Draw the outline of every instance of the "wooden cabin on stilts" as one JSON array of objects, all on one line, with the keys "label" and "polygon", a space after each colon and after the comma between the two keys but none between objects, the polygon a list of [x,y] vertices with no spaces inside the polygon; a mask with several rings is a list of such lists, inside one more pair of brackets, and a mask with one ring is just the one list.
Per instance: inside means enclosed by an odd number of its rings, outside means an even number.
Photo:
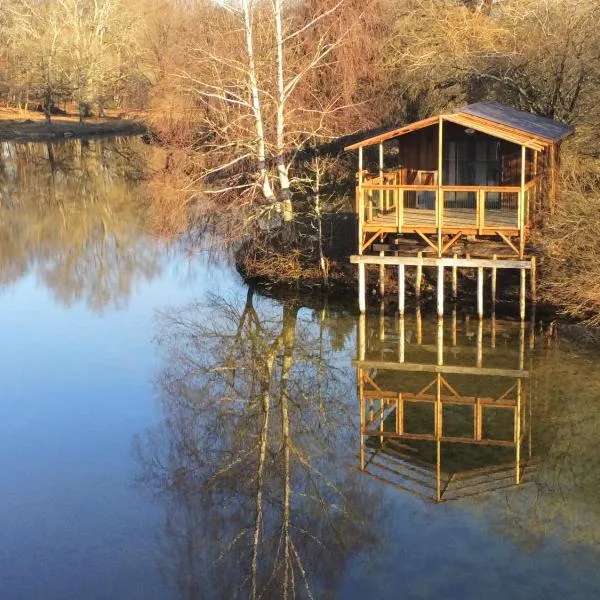
[{"label": "wooden cabin on stilts", "polygon": [[[520,317],[525,318],[527,270],[529,271],[531,301],[536,301],[535,258],[529,253],[528,239],[532,230],[541,226],[546,215],[553,211],[557,201],[557,167],[560,143],[573,132],[573,128],[550,119],[521,111],[490,101],[484,101],[466,106],[451,113],[429,118],[364,139],[345,148],[359,151],[356,193],[356,211],[358,219],[358,254],[350,258],[359,268],[359,310],[366,311],[366,266],[378,265],[381,273],[390,266],[398,270],[398,300],[400,313],[404,312],[406,268],[416,268],[415,294],[419,296],[424,266],[437,270],[437,312],[442,317],[444,310],[444,278],[446,269],[452,269],[452,295],[458,294],[458,269],[474,269],[477,274],[477,311],[483,317],[484,272],[491,272],[493,303],[496,299],[496,280],[498,269],[516,269],[520,271]],[[383,278],[380,274],[380,292],[384,293]]]}]

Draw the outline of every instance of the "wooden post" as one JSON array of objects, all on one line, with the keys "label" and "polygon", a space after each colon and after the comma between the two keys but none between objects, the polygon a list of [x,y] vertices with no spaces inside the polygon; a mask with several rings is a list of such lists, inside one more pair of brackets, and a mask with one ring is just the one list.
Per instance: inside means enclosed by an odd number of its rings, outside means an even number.
[{"label": "wooden post", "polygon": [[416,324],[417,340],[417,344],[420,345],[422,344],[422,320],[421,307],[418,303],[417,305],[416,312]]},{"label": "wooden post", "polygon": [[482,440],[483,418],[483,406],[481,402],[480,398],[476,398],[476,403],[474,407],[474,438],[477,442]]},{"label": "wooden post", "polygon": [[442,418],[443,416],[441,398],[441,376],[438,372],[437,376],[436,399],[434,421],[435,428],[436,448],[436,498],[439,503],[441,500],[441,440],[443,429],[443,425]]},{"label": "wooden post", "polygon": [[366,310],[366,282],[365,263],[359,263],[359,287],[358,291],[359,299],[359,311],[364,314]]},{"label": "wooden post", "polygon": [[364,453],[364,438],[363,431],[366,425],[366,410],[364,394],[363,371],[360,367],[358,370],[357,368],[358,386],[358,391],[360,406],[360,436],[359,447],[360,465],[360,469],[364,470],[365,466]]},{"label": "wooden post", "polygon": [[[497,294],[497,268],[493,266],[491,274],[491,291],[492,309],[492,313],[495,313],[496,300]],[[493,260],[497,260],[497,256],[495,253],[493,256]]]},{"label": "wooden post", "polygon": [[496,348],[496,321],[495,312],[492,312],[491,321],[491,346],[492,348]]},{"label": "wooden post", "polygon": [[437,439],[436,446],[436,501],[441,503],[441,443],[439,439]]},{"label": "wooden post", "polygon": [[403,225],[404,198],[404,191],[401,187],[398,191],[397,214],[397,225],[398,233],[400,233],[402,229]]},{"label": "wooden post", "polygon": [[[458,290],[458,268],[455,263],[452,268],[452,294],[453,300],[457,300]],[[453,256],[454,260],[456,261],[458,257],[457,253],[454,253]]]},{"label": "wooden post", "polygon": [[535,196],[534,202],[532,204],[532,221],[534,228],[537,221],[537,206],[539,198],[538,189],[538,185],[539,165],[538,167],[539,159],[539,153],[536,149],[534,152],[533,173],[534,178],[536,181],[534,188]]},{"label": "wooden post", "polygon": [[525,248],[525,220],[526,222],[525,214],[526,210],[525,201],[526,160],[526,146],[521,146],[521,170],[520,187],[519,218],[520,218],[519,223],[520,241],[519,256],[523,260]]},{"label": "wooden post", "polygon": [[[381,298],[383,298],[385,293],[385,265],[381,264],[379,267],[379,291]],[[379,255],[380,256],[384,256],[385,252],[380,250]]]},{"label": "wooden post", "polygon": [[536,258],[534,255],[531,259],[531,271],[530,275],[531,279],[530,283],[531,289],[531,302],[535,305],[537,301],[537,293],[536,272],[537,274],[536,265]]},{"label": "wooden post", "polygon": [[444,198],[442,185],[443,155],[443,120],[440,115],[439,121],[438,142],[438,184],[436,208],[437,208],[436,213],[437,219],[438,257],[442,257],[442,237],[443,215]]},{"label": "wooden post", "polygon": [[526,311],[526,269],[520,269],[520,317],[521,321],[525,321]]},{"label": "wooden post", "polygon": [[457,342],[457,311],[456,306],[454,306],[452,312],[452,346],[456,348]]},{"label": "wooden post", "polygon": [[357,336],[358,342],[358,356],[360,361],[364,361],[366,353],[366,317],[364,313],[361,313],[359,316]]},{"label": "wooden post", "polygon": [[403,399],[401,393],[399,393],[397,398],[396,415],[396,431],[398,435],[402,435],[404,430],[403,426],[404,414],[404,409],[403,411],[404,405]]},{"label": "wooden post", "polygon": [[357,190],[358,198],[358,235],[359,239],[358,250],[358,254],[363,254],[362,244],[363,246],[363,232],[362,227],[364,219],[364,205],[363,182],[363,150],[360,146],[358,156],[358,192]]},{"label": "wooden post", "polygon": [[524,370],[525,356],[525,325],[522,321],[520,325],[519,340],[519,370]]},{"label": "wooden post", "polygon": [[444,337],[443,322],[443,318],[439,317],[438,316],[437,337],[437,364],[441,366],[444,364]]},{"label": "wooden post", "polygon": [[477,290],[477,308],[480,321],[483,317],[484,310],[483,309],[483,267],[478,267]]},{"label": "wooden post", "polygon": [[398,328],[399,326],[399,344],[398,357],[400,363],[404,362],[405,358],[405,324],[404,317],[402,314],[399,319]]},{"label": "wooden post", "polygon": [[485,223],[485,205],[486,193],[484,189],[480,189],[476,192],[477,194],[477,204],[478,210],[477,221],[478,232],[481,236]]},{"label": "wooden post", "polygon": [[519,378],[517,384],[517,404],[515,414],[515,423],[514,427],[515,431],[515,451],[516,473],[516,479],[515,479],[517,486],[520,482],[521,475],[520,470],[520,461],[521,439],[521,406],[522,384],[521,378]]},{"label": "wooden post", "polygon": [[444,268],[441,263],[438,267],[437,297],[437,313],[439,317],[442,317],[444,312]]},{"label": "wooden post", "polygon": [[[422,265],[418,263],[417,268],[415,283],[415,294],[417,301],[419,301],[421,292],[422,276]],[[417,253],[418,259],[422,259],[423,254],[421,250]]]},{"label": "wooden post", "polygon": [[478,323],[477,336],[477,367],[480,368],[482,367],[483,355],[483,320],[479,319]]},{"label": "wooden post", "polygon": [[[384,186],[383,175],[383,143],[379,143],[379,172],[380,184]],[[379,191],[380,210],[386,210],[387,207],[386,202],[386,192],[382,187]]]},{"label": "wooden post", "polygon": [[398,310],[400,315],[404,315],[405,309],[405,268],[404,264],[400,264],[402,265],[398,265]]}]

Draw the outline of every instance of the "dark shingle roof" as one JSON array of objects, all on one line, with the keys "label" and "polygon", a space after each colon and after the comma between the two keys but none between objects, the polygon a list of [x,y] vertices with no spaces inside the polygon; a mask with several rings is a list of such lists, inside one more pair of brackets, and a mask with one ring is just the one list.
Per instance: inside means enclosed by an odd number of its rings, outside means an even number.
[{"label": "dark shingle roof", "polygon": [[522,111],[506,106],[494,101],[482,101],[457,109],[456,112],[470,114],[479,117],[545,138],[554,142],[558,142],[572,134],[574,130],[573,126],[566,125],[545,117]]}]

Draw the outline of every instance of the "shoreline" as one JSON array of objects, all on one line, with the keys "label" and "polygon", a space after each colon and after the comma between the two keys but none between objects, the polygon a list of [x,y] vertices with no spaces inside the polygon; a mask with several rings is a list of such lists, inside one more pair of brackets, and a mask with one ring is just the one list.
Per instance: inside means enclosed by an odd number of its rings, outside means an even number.
[{"label": "shoreline", "polygon": [[16,113],[0,114],[0,141],[35,142],[56,141],[77,138],[118,135],[133,135],[146,133],[148,129],[144,123],[138,120],[114,117],[106,117],[102,119],[92,118],[80,123],[77,117],[69,116],[57,116],[53,118],[52,123],[47,123],[42,114],[29,112],[22,115]]}]

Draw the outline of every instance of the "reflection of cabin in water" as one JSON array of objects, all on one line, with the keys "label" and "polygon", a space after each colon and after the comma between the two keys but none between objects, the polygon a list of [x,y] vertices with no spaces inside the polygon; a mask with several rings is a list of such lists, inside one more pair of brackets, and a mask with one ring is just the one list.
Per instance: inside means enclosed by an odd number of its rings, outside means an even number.
[{"label": "reflection of cabin in water", "polygon": [[[358,337],[358,358],[355,363],[360,404],[360,467],[363,472],[405,490],[440,502],[501,489],[526,482],[533,467],[531,433],[531,409],[526,392],[530,373],[525,367],[525,326],[503,323],[503,343],[496,345],[497,325],[493,320],[484,340],[483,321],[479,320],[472,331],[468,328],[457,333],[456,315],[451,323],[450,334],[446,331],[448,345],[444,348],[444,327],[442,319],[438,324],[435,344],[423,344],[420,320],[408,337],[403,318],[399,322],[397,331],[384,333],[382,320],[377,331],[367,327],[366,316],[360,316]],[[380,343],[387,334],[387,343]]]},{"label": "reflection of cabin in water", "polygon": [[[485,260],[498,259],[494,268],[521,269],[523,280],[526,269],[534,270],[526,256],[526,245],[529,232],[541,224],[544,215],[553,210],[557,194],[557,167],[561,142],[573,132],[573,128],[546,118],[507,107],[495,102],[485,101],[466,106],[454,112],[429,118],[370,137],[349,146],[345,150],[358,150],[358,166],[355,207],[358,219],[358,256],[353,256],[350,261],[359,264],[359,284],[364,285],[364,265],[437,266],[442,276],[444,267],[491,267]],[[364,289],[359,294],[360,310],[364,312]],[[377,241],[379,256],[368,255]]]}]

